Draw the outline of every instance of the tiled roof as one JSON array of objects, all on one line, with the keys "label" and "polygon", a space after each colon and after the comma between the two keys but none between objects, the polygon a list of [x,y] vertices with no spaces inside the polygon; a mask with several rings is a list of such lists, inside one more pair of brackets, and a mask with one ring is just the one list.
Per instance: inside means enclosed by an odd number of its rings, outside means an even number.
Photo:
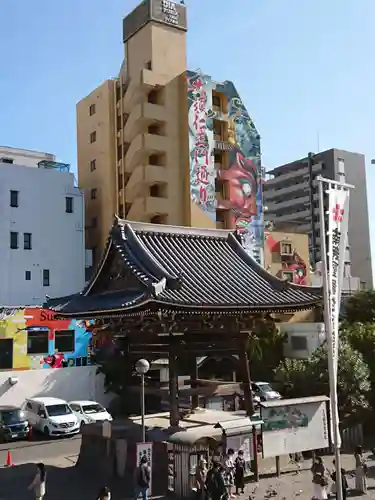
[{"label": "tiled roof", "polygon": [[290,311],[310,308],[322,301],[322,289],[296,285],[280,280],[269,273],[245,252],[234,234],[230,231],[189,228],[140,223],[118,220],[112,228],[107,254],[110,247],[115,248],[119,252],[126,268],[136,276],[140,284],[142,292],[128,296],[129,292],[95,295],[95,284],[104,270],[105,258],[81,297],[62,301],[58,305],[56,300],[47,304],[57,310],[66,312],[88,307],[100,310],[128,309],[147,302],[183,309],[204,309],[209,310]]}]

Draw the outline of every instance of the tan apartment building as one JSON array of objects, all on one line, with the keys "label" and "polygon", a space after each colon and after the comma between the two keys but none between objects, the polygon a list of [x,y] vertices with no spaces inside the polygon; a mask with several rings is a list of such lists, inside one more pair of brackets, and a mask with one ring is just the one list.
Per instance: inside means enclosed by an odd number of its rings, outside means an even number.
[{"label": "tan apartment building", "polygon": [[166,0],[145,0],[123,20],[124,58],[118,78],[105,82],[77,104],[78,173],[80,186],[86,191],[86,229],[87,247],[93,249],[93,257],[96,263],[103,249],[114,215],[131,220],[155,223],[201,227],[236,228],[244,234],[244,241],[259,260],[263,247],[263,212],[262,203],[259,135],[232,82],[228,81],[218,83],[199,71],[189,71],[187,67],[187,13],[185,5]]}]

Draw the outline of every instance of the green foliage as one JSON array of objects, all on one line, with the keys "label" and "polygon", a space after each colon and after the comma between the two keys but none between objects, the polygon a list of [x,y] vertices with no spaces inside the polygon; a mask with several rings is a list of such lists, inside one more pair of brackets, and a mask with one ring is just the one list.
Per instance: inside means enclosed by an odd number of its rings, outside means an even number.
[{"label": "green foliage", "polygon": [[[370,388],[370,374],[369,369],[361,354],[353,348],[347,340],[341,339],[339,347],[338,378],[338,393],[340,416],[341,421],[357,421],[362,419],[363,413],[369,406],[368,399]],[[283,360],[275,371],[275,378],[284,384],[287,393],[285,397],[299,397],[317,395],[329,395],[328,361],[327,352],[327,346],[323,345],[315,351],[309,359],[303,360]]]},{"label": "green foliage", "polygon": [[274,371],[283,358],[284,339],[284,335],[280,333],[274,322],[274,321],[259,320],[257,321],[249,342],[248,353],[251,373],[255,381],[256,380],[272,381],[274,377]]},{"label": "green foliage", "polygon": [[346,303],[345,308],[345,318],[346,322],[350,324],[357,323],[375,323],[375,290],[370,290],[368,291],[362,291],[357,293],[349,298]]}]

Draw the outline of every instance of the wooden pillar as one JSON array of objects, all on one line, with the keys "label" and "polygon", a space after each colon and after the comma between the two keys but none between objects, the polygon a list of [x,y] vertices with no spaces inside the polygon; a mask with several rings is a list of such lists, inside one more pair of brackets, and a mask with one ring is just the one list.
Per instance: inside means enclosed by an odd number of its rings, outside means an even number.
[{"label": "wooden pillar", "polygon": [[249,365],[249,361],[247,352],[248,344],[248,338],[239,344],[239,357],[241,376],[243,385],[244,397],[245,406],[247,415],[250,417],[254,414],[254,407],[251,386],[250,370]]},{"label": "wooden pillar", "polygon": [[179,423],[178,395],[178,377],[177,364],[176,347],[174,342],[172,337],[169,349],[169,392],[170,414],[170,427],[177,427]]},{"label": "wooden pillar", "polygon": [[[195,355],[194,355],[190,357],[190,376],[191,384],[190,384],[192,389],[197,389],[198,385],[197,383],[198,375],[198,370],[197,359]],[[199,405],[199,394],[195,394],[191,397],[191,401],[192,409],[197,408]]]}]

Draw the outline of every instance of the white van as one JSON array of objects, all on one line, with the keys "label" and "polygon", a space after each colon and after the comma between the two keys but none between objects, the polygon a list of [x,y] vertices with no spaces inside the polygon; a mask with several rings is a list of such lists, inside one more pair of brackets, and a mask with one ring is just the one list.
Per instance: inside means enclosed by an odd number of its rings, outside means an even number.
[{"label": "white van", "polygon": [[59,436],[77,434],[80,430],[80,423],[67,402],[58,398],[46,397],[34,397],[26,400],[22,407],[26,415],[28,421],[32,428],[43,433],[47,436]]}]

